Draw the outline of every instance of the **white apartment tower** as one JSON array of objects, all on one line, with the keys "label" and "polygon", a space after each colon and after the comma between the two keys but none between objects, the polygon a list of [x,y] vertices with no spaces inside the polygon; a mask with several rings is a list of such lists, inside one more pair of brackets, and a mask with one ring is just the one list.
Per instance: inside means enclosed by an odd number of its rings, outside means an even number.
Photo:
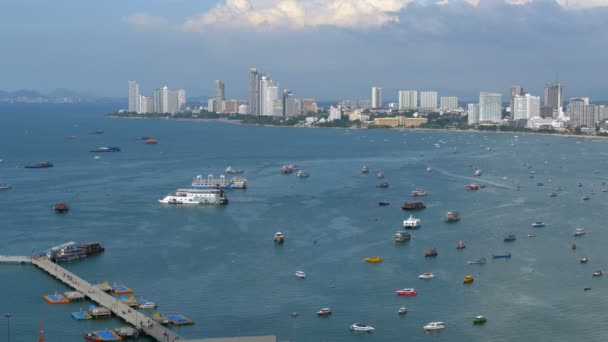
[{"label": "white apartment tower", "polygon": [[131,112],[140,113],[141,109],[140,102],[140,87],[138,82],[133,80],[128,82],[129,89],[128,104],[128,111]]},{"label": "white apartment tower", "polygon": [[502,94],[498,93],[485,92],[481,92],[479,100],[479,119],[480,123],[499,123],[502,119]]},{"label": "white apartment tower", "polygon": [[454,96],[449,96],[445,97],[440,97],[440,108],[443,110],[453,110],[458,108],[459,106],[458,101],[458,97]]},{"label": "white apartment tower", "polygon": [[177,92],[177,111],[182,111],[185,109],[187,100],[186,95],[187,97],[186,91],[183,89],[179,89]]},{"label": "white apartment tower", "polygon": [[377,109],[382,108],[382,88],[376,87],[372,87],[372,107],[373,109]]},{"label": "white apartment tower", "polygon": [[437,100],[438,100],[436,91],[428,91],[426,92],[420,92],[420,109],[429,110],[433,110],[437,109]]},{"label": "white apartment tower", "polygon": [[418,92],[415,90],[410,90],[408,91],[399,91],[398,95],[399,97],[399,109],[400,111],[405,110],[417,109],[418,107],[417,103],[418,101]]},{"label": "white apartment tower", "polygon": [[514,96],[513,101],[513,108],[511,108],[513,117],[513,119],[517,120],[524,119],[529,119],[540,116],[540,97],[536,96],[532,96],[529,94],[524,95],[518,95]]},{"label": "white apartment tower", "polygon": [[468,125],[475,125],[479,123],[479,104],[475,103],[469,103],[467,113],[468,111]]}]

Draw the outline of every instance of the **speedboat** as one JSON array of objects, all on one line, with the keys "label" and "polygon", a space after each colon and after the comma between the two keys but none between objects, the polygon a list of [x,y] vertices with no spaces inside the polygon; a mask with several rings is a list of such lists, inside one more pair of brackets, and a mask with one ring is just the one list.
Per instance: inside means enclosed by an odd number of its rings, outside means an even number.
[{"label": "speedboat", "polygon": [[592,276],[597,277],[601,276],[603,275],[603,271],[599,270],[595,271],[594,271],[592,275]]},{"label": "speedboat", "polygon": [[365,165],[363,165],[361,169],[361,173],[365,174],[369,173],[369,170],[367,166]]},{"label": "speedboat", "polygon": [[380,206],[385,206],[390,205],[390,202],[387,200],[381,200],[383,201],[379,201],[378,204]]},{"label": "speedboat", "polygon": [[395,291],[395,293],[399,296],[414,296],[418,294],[414,288],[406,288],[404,289],[403,289]]},{"label": "speedboat", "polygon": [[332,310],[329,308],[323,308],[318,311],[317,310],[317,315],[320,316],[328,316],[332,314]]},{"label": "speedboat", "polygon": [[444,329],[446,327],[444,323],[442,322],[430,322],[423,327],[425,331],[432,331]]},{"label": "speedboat", "polygon": [[411,234],[404,232],[399,231],[395,233],[394,241],[397,242],[402,242],[407,241],[411,239]]},{"label": "speedboat", "polygon": [[513,234],[511,234],[509,235],[502,240],[505,242],[511,242],[516,240],[516,236]]},{"label": "speedboat", "polygon": [[471,265],[472,264],[484,264],[486,263],[486,259],[484,258],[480,258],[480,259],[473,261],[467,261],[467,264]]},{"label": "speedboat", "polygon": [[405,307],[401,307],[400,309],[399,307],[398,314],[401,315],[406,314],[407,312],[407,308]]},{"label": "speedboat", "polygon": [[404,220],[403,223],[404,228],[409,229],[415,229],[420,227],[421,225],[421,220],[413,217],[413,215],[410,215],[408,219]]},{"label": "speedboat", "polygon": [[533,223],[532,226],[532,227],[537,228],[541,228],[545,226],[546,225],[542,222],[536,221],[538,222]]},{"label": "speedboat", "polygon": [[574,236],[581,236],[585,234],[586,233],[584,229],[580,228],[576,228],[574,234]]},{"label": "speedboat", "polygon": [[383,182],[376,184],[376,187],[379,188],[387,188],[389,187],[389,183],[387,182]]},{"label": "speedboat", "polygon": [[384,178],[384,173],[380,171],[379,170],[376,174],[376,178]]},{"label": "speedboat", "polygon": [[474,277],[471,275],[466,275],[464,278],[463,283],[465,284],[472,283],[474,281]]},{"label": "speedboat", "polygon": [[11,189],[11,185],[6,183],[0,183],[0,190],[4,190]]},{"label": "speedboat", "polygon": [[433,248],[425,252],[425,257],[435,257],[439,254],[438,253],[436,248]]},{"label": "speedboat", "polygon": [[367,325],[363,323],[353,323],[350,327],[350,329],[353,331],[366,332],[372,332],[376,329],[374,327]]},{"label": "speedboat", "polygon": [[500,258],[511,258],[511,253],[501,253],[499,254],[494,254],[491,256],[495,259]]},{"label": "speedboat", "polygon": [[138,308],[143,309],[154,309],[158,307],[158,305],[154,302],[143,299],[141,299],[138,303]]},{"label": "speedboat", "polygon": [[422,274],[417,278],[422,279],[431,279],[435,278],[435,275],[433,273],[429,272],[426,272]]},{"label": "speedboat", "polygon": [[456,247],[456,249],[460,250],[465,248],[466,246],[463,241],[459,241],[459,242]]},{"label": "speedboat", "polygon": [[374,256],[370,257],[364,258],[364,262],[365,261],[369,263],[379,263],[383,261],[383,258],[379,256]]},{"label": "speedboat", "polygon": [[274,243],[277,244],[283,244],[284,242],[284,236],[282,232],[276,232],[274,236]]},{"label": "speedboat", "polygon": [[482,316],[483,315],[479,315],[475,317],[474,317],[472,321],[474,325],[475,324],[482,324],[486,323],[487,320],[486,317]]},{"label": "speedboat", "polygon": [[295,274],[296,277],[301,278],[302,278],[302,279],[306,277],[306,275],[304,271],[296,271]]},{"label": "speedboat", "polygon": [[587,257],[583,257],[581,258],[580,259],[580,263],[584,263],[588,262],[588,258]]},{"label": "speedboat", "polygon": [[417,197],[424,196],[428,195],[428,192],[424,190],[420,189],[414,189],[414,190],[410,192],[410,196]]},{"label": "speedboat", "polygon": [[297,177],[301,178],[305,178],[309,177],[309,173],[302,171],[303,170],[298,170],[298,172],[296,174]]}]

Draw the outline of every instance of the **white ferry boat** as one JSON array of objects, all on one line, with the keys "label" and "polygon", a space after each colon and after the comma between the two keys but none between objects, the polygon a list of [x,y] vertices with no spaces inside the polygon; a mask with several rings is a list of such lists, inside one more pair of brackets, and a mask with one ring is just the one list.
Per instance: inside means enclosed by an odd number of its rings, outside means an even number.
[{"label": "white ferry boat", "polygon": [[408,219],[404,220],[403,224],[404,228],[409,229],[415,229],[420,227],[421,225],[421,220],[413,217],[411,214],[410,217]]},{"label": "white ferry boat", "polygon": [[196,189],[179,189],[174,193],[168,195],[162,199],[158,200],[161,204],[185,204],[218,205],[228,204],[228,199],[225,195],[224,191],[220,189]]},{"label": "white ferry boat", "polygon": [[247,186],[247,180],[242,177],[233,177],[229,179],[224,175],[220,175],[219,179],[215,179],[213,175],[209,174],[206,179],[201,175],[196,176],[192,183],[192,187],[196,189],[245,189]]}]

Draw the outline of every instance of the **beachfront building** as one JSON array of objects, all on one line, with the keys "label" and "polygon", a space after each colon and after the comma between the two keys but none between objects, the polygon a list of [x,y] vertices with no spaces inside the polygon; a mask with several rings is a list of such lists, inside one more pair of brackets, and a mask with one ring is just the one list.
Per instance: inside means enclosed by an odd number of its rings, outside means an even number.
[{"label": "beachfront building", "polygon": [[479,124],[479,104],[475,103],[469,103],[467,108],[469,109],[467,110],[468,116],[468,125],[474,125]]},{"label": "beachfront building", "polygon": [[516,95],[513,100],[512,117],[515,120],[519,120],[523,119],[527,120],[535,117],[540,116],[540,97],[536,96],[531,96],[529,93],[524,95]]},{"label": "beachfront building", "polygon": [[436,110],[437,108],[437,100],[438,100],[436,91],[427,91],[423,92],[420,92],[420,109],[429,111],[432,110]]},{"label": "beachfront building", "polygon": [[453,96],[442,96],[444,97],[440,97],[440,109],[446,111],[454,110],[458,108],[459,107],[458,98],[459,97]]},{"label": "beachfront building", "polygon": [[498,93],[485,92],[481,92],[479,100],[479,123],[484,124],[493,124],[500,123],[502,119],[502,94]]},{"label": "beachfront building", "polygon": [[376,87],[372,87],[372,104],[371,102],[372,109],[377,109],[382,108],[382,88]]},{"label": "beachfront building", "polygon": [[418,109],[418,92],[415,90],[409,90],[407,91],[399,91],[398,94],[399,101],[398,102],[398,110],[400,111]]}]

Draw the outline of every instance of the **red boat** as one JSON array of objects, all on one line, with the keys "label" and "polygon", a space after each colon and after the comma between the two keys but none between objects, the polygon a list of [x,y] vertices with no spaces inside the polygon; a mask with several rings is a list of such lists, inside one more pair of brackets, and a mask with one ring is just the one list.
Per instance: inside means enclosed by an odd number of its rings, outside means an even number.
[{"label": "red boat", "polygon": [[145,141],[145,144],[157,144],[157,140],[153,139],[149,139]]},{"label": "red boat", "polygon": [[434,249],[428,250],[429,251],[425,252],[425,256],[428,257],[435,257],[439,254],[438,253],[436,248],[432,248]]},{"label": "red boat", "polygon": [[415,289],[411,288],[407,288],[403,289],[395,291],[395,293],[399,296],[413,296],[417,295],[417,293]]},{"label": "red boat", "polygon": [[475,183],[471,183],[473,184],[470,184],[465,187],[467,191],[468,190],[478,190],[482,188],[485,188],[485,185]]},{"label": "red boat", "polygon": [[58,213],[66,213],[69,211],[69,207],[68,206],[65,202],[60,202],[62,203],[57,203],[53,206],[53,210]]}]

